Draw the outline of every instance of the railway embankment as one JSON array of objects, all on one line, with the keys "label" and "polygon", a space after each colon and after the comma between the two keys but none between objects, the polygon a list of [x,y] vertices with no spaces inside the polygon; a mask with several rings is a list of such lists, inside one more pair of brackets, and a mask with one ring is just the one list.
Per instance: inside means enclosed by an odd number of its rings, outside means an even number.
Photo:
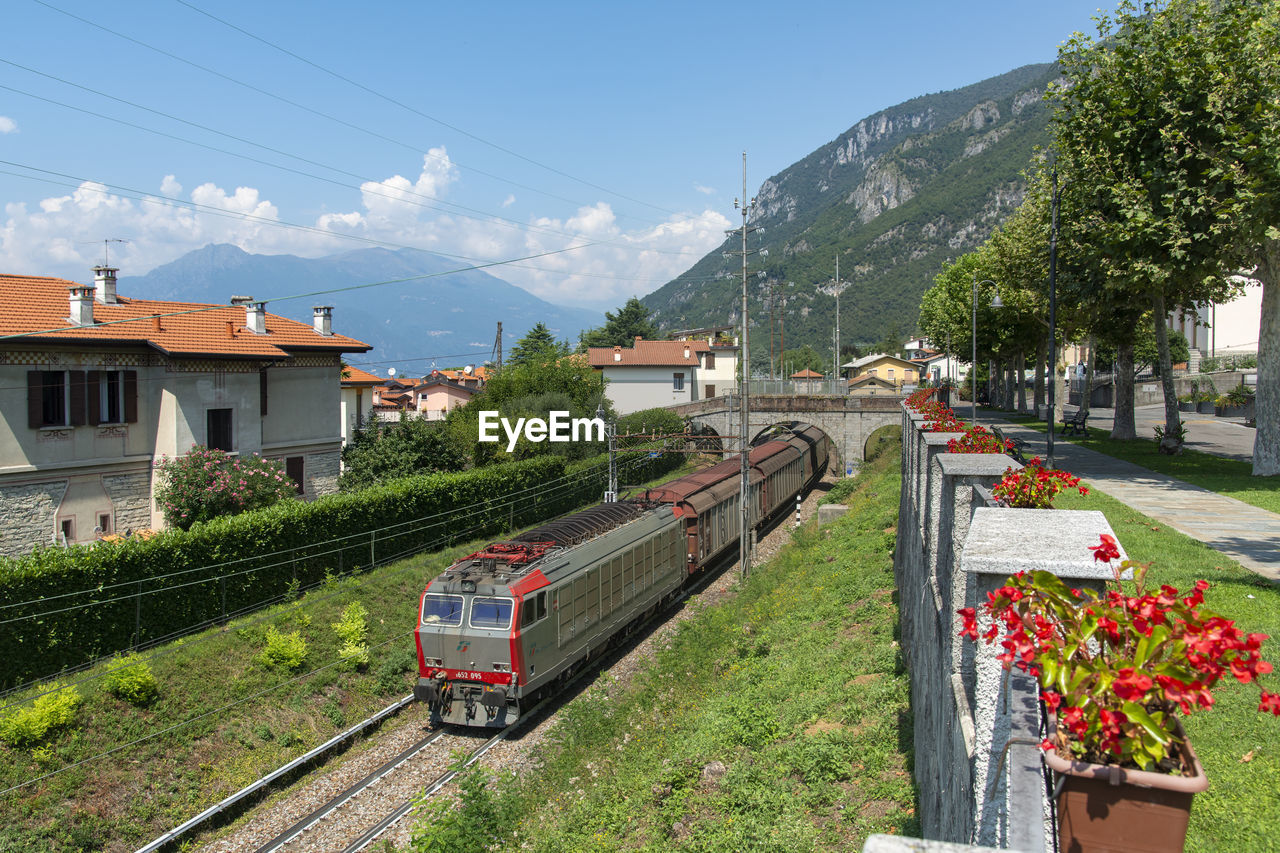
[{"label": "railway embankment", "polygon": [[[397,561],[388,553],[376,569],[338,577],[336,559],[329,577],[307,592],[295,586],[285,601],[150,648],[141,654],[159,689],[155,696],[135,704],[109,690],[107,672],[122,665],[109,661],[0,698],[0,735],[8,731],[9,721],[35,707],[31,695],[41,692],[56,699],[74,689],[80,700],[61,715],[47,702],[32,725],[53,724],[19,744],[0,736],[0,851],[134,850],[409,693],[417,670],[412,634],[420,593],[429,578],[489,541],[488,532],[460,522],[440,537],[457,545]],[[347,611],[355,603],[364,613],[354,656],[343,651],[352,636]],[[348,741],[347,750],[360,751],[389,726]],[[400,717],[420,729],[426,717],[415,707]],[[584,502],[597,496],[599,489],[573,481]],[[216,607],[221,603],[216,583],[205,595]],[[306,767],[282,782],[298,781],[312,771]],[[676,475],[667,469],[658,482]]]},{"label": "railway embankment", "polygon": [[911,775],[911,723],[906,672],[899,648],[892,564],[899,485],[898,442],[889,439],[856,478],[836,485],[830,496],[850,506],[847,514],[827,526],[810,519],[784,544],[766,537],[750,578],[739,582],[731,569],[716,593],[692,600],[685,613],[661,629],[623,677],[608,673],[563,706],[520,762],[479,771],[454,799],[427,806],[414,832],[413,849],[471,849],[463,841],[489,838],[497,849],[560,851],[568,849],[857,850],[872,833],[920,834]]}]

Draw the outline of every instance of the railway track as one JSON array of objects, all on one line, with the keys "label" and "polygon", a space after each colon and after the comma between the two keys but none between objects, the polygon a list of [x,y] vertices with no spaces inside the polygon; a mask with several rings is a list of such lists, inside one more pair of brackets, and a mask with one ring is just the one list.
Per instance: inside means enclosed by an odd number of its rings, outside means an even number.
[{"label": "railway track", "polygon": [[[342,786],[341,790],[284,827],[228,843],[226,839],[201,849],[211,851],[251,850],[255,853],[330,850],[354,853],[368,848],[408,815],[421,792],[430,797],[445,789],[461,770],[472,766],[521,727],[571,698],[577,685],[608,669],[645,641],[655,629],[666,623],[685,601],[716,583],[737,560],[736,553],[723,557],[647,621],[646,627],[587,665],[562,691],[540,702],[516,721],[476,747],[476,741],[486,732],[456,728],[439,730],[418,738],[356,781]],[[333,749],[353,733],[410,705],[408,696],[363,723],[269,775],[138,851],[150,853],[163,847],[228,807],[231,803],[265,787],[302,764],[316,760],[322,752]],[[790,531],[789,514],[781,513],[761,531],[761,540],[777,531]],[[461,767],[456,756],[465,749],[468,758]]]}]

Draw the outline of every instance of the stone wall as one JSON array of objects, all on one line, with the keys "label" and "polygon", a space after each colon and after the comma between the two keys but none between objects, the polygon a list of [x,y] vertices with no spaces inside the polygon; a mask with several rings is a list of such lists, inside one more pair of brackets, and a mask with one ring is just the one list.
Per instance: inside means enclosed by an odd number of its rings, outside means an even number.
[{"label": "stone wall", "polygon": [[1042,738],[1037,686],[1032,678],[1006,674],[994,656],[1000,647],[960,640],[959,608],[978,605],[1009,576],[1021,570],[1048,569],[1078,585],[1100,585],[1111,570],[1095,563],[1088,548],[1111,530],[1101,512],[1009,509],[985,505],[978,490],[992,487],[1009,467],[1020,467],[1006,455],[949,454],[946,441],[957,434],[923,432],[923,417],[903,407],[902,488],[895,560],[903,651],[909,668],[914,726],[914,772],[919,793],[922,834],[929,840],[1029,851],[1053,850],[1039,743]]},{"label": "stone wall", "polygon": [[152,520],[151,509],[151,483],[149,473],[138,472],[129,474],[113,475],[104,475],[102,479],[104,487],[112,503],[113,509],[115,532],[122,533],[151,527]]},{"label": "stone wall", "polygon": [[42,544],[49,545],[54,543],[53,535],[56,512],[67,489],[68,480],[62,479],[41,483],[0,487],[0,555],[14,557],[29,553],[34,546]]},{"label": "stone wall", "polygon": [[310,500],[323,495],[336,493],[338,489],[338,479],[340,472],[340,451],[335,450],[325,452],[313,453],[306,456],[304,465],[305,497]]}]

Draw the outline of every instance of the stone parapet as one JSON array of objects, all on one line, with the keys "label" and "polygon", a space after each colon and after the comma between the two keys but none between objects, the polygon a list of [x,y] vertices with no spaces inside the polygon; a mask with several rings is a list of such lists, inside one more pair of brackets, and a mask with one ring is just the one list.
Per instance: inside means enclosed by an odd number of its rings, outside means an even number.
[{"label": "stone parapet", "polygon": [[[923,836],[967,849],[969,842],[1031,852],[1053,849],[1047,830],[1049,810],[1040,761],[1040,707],[1034,678],[1006,674],[995,657],[998,647],[958,640],[961,623],[956,610],[977,604],[1015,572],[1045,569],[1080,585],[1100,586],[1111,576],[1109,568],[1095,562],[1088,548],[1111,530],[1101,513],[1089,511],[1027,510],[988,506],[984,494],[1017,462],[1002,454],[952,454],[945,445],[959,433],[925,433],[922,428],[925,418],[903,407],[902,489],[894,571],[899,589],[901,637],[910,672],[914,725],[915,765]],[[949,849],[911,846],[882,849]]]}]

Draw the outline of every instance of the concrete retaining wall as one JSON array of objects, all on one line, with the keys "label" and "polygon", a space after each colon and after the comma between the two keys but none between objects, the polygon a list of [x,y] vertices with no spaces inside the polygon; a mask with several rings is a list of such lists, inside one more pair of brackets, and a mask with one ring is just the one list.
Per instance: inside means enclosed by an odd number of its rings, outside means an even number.
[{"label": "concrete retaining wall", "polygon": [[904,407],[900,509],[895,560],[903,650],[909,666],[914,724],[915,773],[924,838],[937,841],[1040,853],[1053,849],[1039,743],[1042,738],[1037,684],[1030,677],[1006,674],[994,656],[1000,647],[960,640],[959,608],[977,605],[1016,571],[1048,569],[1078,585],[1101,585],[1111,570],[1095,562],[1087,546],[1097,544],[1102,533],[1115,535],[1100,512],[986,507],[976,488],[991,488],[1008,468],[1021,466],[1007,455],[948,454],[946,441],[957,434],[923,432],[923,418]]}]

